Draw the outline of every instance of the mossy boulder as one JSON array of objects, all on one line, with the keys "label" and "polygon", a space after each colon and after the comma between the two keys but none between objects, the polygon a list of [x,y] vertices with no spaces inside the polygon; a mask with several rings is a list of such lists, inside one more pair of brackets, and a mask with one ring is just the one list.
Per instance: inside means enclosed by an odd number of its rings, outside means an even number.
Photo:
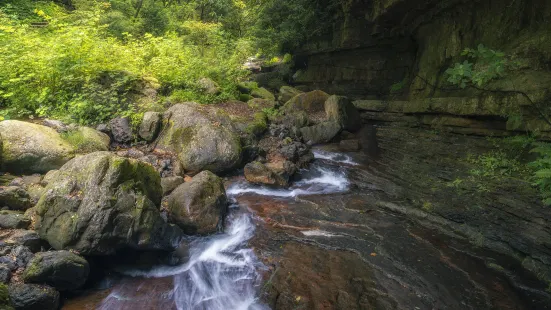
[{"label": "mossy boulder", "polygon": [[48,178],[49,182],[43,195],[33,210],[36,229],[42,238],[48,241],[55,250],[72,249],[84,255],[106,255],[113,254],[122,249],[129,248],[149,250],[167,250],[172,248],[173,241],[180,236],[181,231],[172,225],[167,224],[161,216],[159,210],[162,194],[160,177],[153,166],[137,160],[119,157],[108,152],[96,152],[73,159]]},{"label": "mossy boulder", "polygon": [[71,130],[60,134],[62,138],[70,144],[74,149],[74,153],[79,154],[84,154],[99,151],[109,151],[110,140],[109,136],[103,133],[92,128],[88,127],[81,126],[74,130]]},{"label": "mossy boulder", "polygon": [[268,119],[265,113],[261,112],[258,112],[254,114],[254,118],[252,122],[249,122],[246,129],[245,130],[246,132],[256,136],[259,136],[265,132],[268,128]]},{"label": "mossy boulder", "polygon": [[172,192],[168,197],[167,201],[171,220],[178,225],[188,234],[206,234],[215,233],[222,223],[227,212],[228,202],[222,180],[210,171],[204,171],[194,176],[192,180],[181,185]]},{"label": "mossy boulder", "polygon": [[5,310],[14,310],[14,309],[10,302],[9,296],[9,292],[8,287],[6,284],[2,283],[0,283],[0,309]]},{"label": "mossy boulder", "polygon": [[220,88],[218,84],[209,78],[202,78],[196,83],[199,87],[205,94],[210,95],[216,95],[220,93]]},{"label": "mossy boulder", "polygon": [[74,148],[53,129],[48,127],[31,123],[13,120],[0,121],[0,135],[2,138],[2,165],[1,170],[18,173],[44,173],[50,170],[59,168],[74,156]]},{"label": "mossy boulder", "polygon": [[11,229],[27,229],[31,223],[29,218],[26,217],[22,212],[14,211],[2,210],[0,213],[0,228]]},{"label": "mossy boulder", "polygon": [[69,251],[52,251],[37,253],[29,262],[23,274],[23,280],[27,283],[41,283],[49,285],[61,291],[72,290],[78,289],[84,285],[88,277],[90,269],[87,261],[82,257]]},{"label": "mossy boulder", "polygon": [[11,303],[15,309],[28,310],[57,310],[59,306],[60,293],[51,287],[44,285],[31,284],[15,283],[11,283],[8,288],[9,296]]},{"label": "mossy boulder", "polygon": [[185,170],[190,173],[197,173],[203,170],[209,170],[216,173],[231,170],[238,166],[241,161],[241,142],[228,115],[221,111],[213,112],[196,103],[189,102],[172,106],[169,110],[170,117],[165,119],[167,127],[158,139],[158,147],[177,153],[180,162]]},{"label": "mossy boulder", "polygon": [[297,89],[290,86],[283,86],[279,89],[279,93],[278,100],[281,103],[285,103],[287,102],[296,96],[302,94],[303,92]]},{"label": "mossy boulder", "polygon": [[249,94],[254,90],[259,88],[257,83],[255,82],[240,82],[237,86],[238,90],[242,93],[245,94]]},{"label": "mossy boulder", "polygon": [[300,129],[304,142],[310,142],[314,144],[330,142],[341,130],[341,125],[334,121],[327,121],[314,126],[304,127]]},{"label": "mossy boulder", "polygon": [[275,97],[270,91],[265,88],[257,88],[259,89],[254,89],[251,93],[252,97],[256,98],[267,99],[265,100],[275,101],[276,98]]},{"label": "mossy boulder", "polygon": [[362,127],[362,123],[359,112],[354,105],[351,100],[346,97],[333,95],[327,99],[324,105],[325,111],[327,116],[327,120],[336,122],[340,124],[343,129],[349,131],[353,132],[357,131]]},{"label": "mossy boulder", "polygon": [[29,194],[23,188],[16,186],[0,186],[0,207],[7,207],[12,210],[19,210],[24,211],[28,209],[32,206],[31,200]]},{"label": "mossy boulder", "polygon": [[288,113],[294,113],[299,111],[312,112],[319,112],[325,110],[325,101],[329,98],[328,94],[322,91],[318,90],[313,91],[299,94],[294,97],[285,103],[284,110]]}]

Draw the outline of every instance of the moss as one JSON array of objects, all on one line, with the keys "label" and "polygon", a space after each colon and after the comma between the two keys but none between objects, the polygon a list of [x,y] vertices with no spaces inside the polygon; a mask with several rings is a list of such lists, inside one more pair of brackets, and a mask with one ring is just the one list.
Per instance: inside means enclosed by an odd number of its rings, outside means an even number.
[{"label": "moss", "polygon": [[245,131],[254,135],[260,135],[266,131],[268,127],[266,114],[262,112],[257,112],[259,113],[255,113],[253,122],[248,125]]},{"label": "moss", "polygon": [[266,99],[268,100],[275,101],[275,97],[271,92],[264,88],[258,88],[260,89],[253,90],[251,93],[252,96],[258,98]]},{"label": "moss", "polygon": [[4,310],[12,310],[14,309],[10,304],[8,287],[6,284],[0,283],[0,308]]},{"label": "moss", "polygon": [[239,100],[243,102],[247,102],[252,99],[255,98],[248,94],[240,94],[239,96]]},{"label": "moss", "polygon": [[74,130],[63,133],[60,135],[62,139],[69,143],[74,149],[74,152],[78,154],[87,153],[97,151],[107,151],[107,146],[99,141],[100,137],[91,137],[92,134],[86,130],[82,130]]}]

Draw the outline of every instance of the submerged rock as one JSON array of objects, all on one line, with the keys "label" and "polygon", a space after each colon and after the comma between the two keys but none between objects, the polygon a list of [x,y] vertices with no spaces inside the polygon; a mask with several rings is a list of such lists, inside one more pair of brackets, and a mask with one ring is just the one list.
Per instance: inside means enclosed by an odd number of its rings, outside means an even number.
[{"label": "submerged rock", "polygon": [[8,186],[6,187],[0,186],[0,207],[7,207],[12,210],[19,210],[24,211],[31,207],[31,202],[29,194],[23,188],[15,186]]},{"label": "submerged rock", "polygon": [[11,283],[8,288],[9,294],[9,298],[15,309],[30,310],[57,310],[59,307],[59,292],[51,287],[44,285],[31,284]]},{"label": "submerged rock", "polygon": [[2,170],[19,173],[44,173],[50,170],[59,168],[73,157],[73,147],[66,141],[53,129],[45,126],[14,120],[7,120],[0,122],[0,135],[2,142],[1,160]]},{"label": "submerged rock", "polygon": [[84,285],[88,277],[90,269],[87,261],[82,257],[68,251],[53,251],[37,253],[28,264],[26,269],[23,274],[23,280],[27,283],[45,283],[61,291],[68,290],[74,290],[79,288]]},{"label": "submerged rock", "polygon": [[182,228],[187,234],[206,234],[215,233],[222,223],[223,219],[227,212],[228,202],[222,180],[210,171],[203,171],[195,176],[191,181],[181,185],[170,194],[167,201],[171,220]]},{"label": "submerged rock", "polygon": [[235,168],[241,161],[241,143],[238,135],[234,132],[232,124],[228,116],[221,113],[213,113],[202,109],[201,105],[190,102],[175,105],[169,109],[171,116],[167,120],[169,126],[159,138],[158,147],[176,152],[183,169],[193,174],[205,170],[216,172],[228,171]]},{"label": "submerged rock", "polygon": [[97,152],[76,158],[65,165],[51,176],[44,195],[40,199],[33,211],[36,222],[35,226],[41,237],[48,241],[56,250],[73,249],[84,255],[104,255],[113,254],[118,250],[125,248],[146,249],[171,249],[173,240],[179,236],[181,231],[172,225],[167,224],[160,215],[159,209],[162,193],[159,175],[152,166],[137,160],[122,158],[107,152]]}]

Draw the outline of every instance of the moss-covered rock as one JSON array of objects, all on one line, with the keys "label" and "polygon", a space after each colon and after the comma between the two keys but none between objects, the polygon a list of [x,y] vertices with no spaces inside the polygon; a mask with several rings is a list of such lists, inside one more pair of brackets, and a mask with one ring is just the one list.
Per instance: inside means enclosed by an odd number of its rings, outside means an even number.
[{"label": "moss-covered rock", "polygon": [[23,188],[16,186],[0,186],[0,207],[7,207],[12,210],[19,210],[24,211],[32,206],[29,194]]},{"label": "moss-covered rock", "polygon": [[228,115],[216,110],[215,113],[204,111],[199,104],[190,102],[176,105],[169,109],[171,117],[166,120],[167,128],[158,139],[158,147],[176,152],[183,168],[191,173],[196,173],[206,169],[215,172],[227,171],[236,167],[241,161],[241,142]]},{"label": "moss-covered rock", "polygon": [[249,123],[246,129],[246,132],[250,133],[256,136],[259,136],[265,132],[268,128],[268,119],[265,113],[261,112],[257,112],[259,113],[255,113],[253,121]]},{"label": "moss-covered rock", "polygon": [[109,136],[92,128],[83,126],[76,129],[68,131],[60,134],[61,137],[66,141],[73,147],[76,154],[84,154],[99,151],[108,151],[110,142]]},{"label": "moss-covered rock", "polygon": [[308,127],[304,127],[300,129],[302,136],[305,142],[310,142],[314,144],[330,142],[341,130],[341,126],[339,123],[332,121],[328,121],[312,126]]},{"label": "moss-covered rock", "polygon": [[2,170],[19,173],[44,173],[50,170],[59,168],[73,157],[73,148],[67,141],[63,140],[56,131],[48,127],[31,123],[13,120],[0,121],[0,134],[2,137]]},{"label": "moss-covered rock", "polygon": [[7,310],[14,310],[14,309],[10,302],[9,295],[8,287],[6,284],[2,283],[0,283],[0,309]]},{"label": "moss-covered rock", "polygon": [[0,213],[0,228],[11,229],[27,229],[30,224],[30,219],[25,216],[22,212],[2,210]]},{"label": "moss-covered rock", "polygon": [[159,210],[162,193],[159,175],[151,165],[136,160],[119,157],[107,152],[97,152],[75,158],[69,162],[51,176],[44,195],[40,199],[34,209],[35,226],[41,237],[49,242],[55,250],[73,249],[84,255],[103,255],[112,254],[123,248],[148,249],[170,249],[175,238],[179,236],[180,230],[164,221],[160,215]]},{"label": "moss-covered rock", "polygon": [[10,300],[15,309],[30,310],[57,310],[59,307],[59,299],[60,297],[59,292],[51,287],[44,285],[31,284],[15,283],[11,283],[8,288]]},{"label": "moss-covered rock", "polygon": [[283,104],[287,102],[296,96],[302,94],[303,92],[295,88],[288,86],[282,86],[279,90],[278,102],[283,103]]},{"label": "moss-covered rock", "polygon": [[205,94],[210,95],[216,95],[220,93],[220,88],[218,84],[211,79],[209,78],[202,78],[196,83],[199,87]]},{"label": "moss-covered rock", "polygon": [[68,251],[52,251],[37,253],[28,264],[23,274],[23,280],[27,283],[40,283],[47,284],[61,291],[70,290],[75,290],[84,285],[88,277],[90,268],[88,262],[82,257]]},{"label": "moss-covered rock", "polygon": [[339,96],[333,96],[328,98],[324,105],[325,111],[327,116],[327,120],[332,121],[338,122],[344,130],[354,132],[360,129],[362,125],[360,116],[359,112],[352,103],[347,97]]},{"label": "moss-covered rock", "polygon": [[267,99],[265,100],[275,101],[276,98],[275,97],[270,91],[264,88],[257,88],[259,89],[254,89],[251,93],[252,97],[256,98]]},{"label": "moss-covered rock", "polygon": [[315,112],[324,111],[324,107],[325,101],[329,98],[328,94],[324,92],[319,90],[308,92],[297,95],[284,104],[284,110],[288,113],[292,113],[300,111]]},{"label": "moss-covered rock", "polygon": [[227,212],[228,202],[222,180],[210,171],[203,171],[195,176],[191,181],[181,185],[172,192],[168,197],[167,202],[171,220],[182,228],[187,234],[208,234],[216,232],[218,227],[221,227],[222,222]]}]

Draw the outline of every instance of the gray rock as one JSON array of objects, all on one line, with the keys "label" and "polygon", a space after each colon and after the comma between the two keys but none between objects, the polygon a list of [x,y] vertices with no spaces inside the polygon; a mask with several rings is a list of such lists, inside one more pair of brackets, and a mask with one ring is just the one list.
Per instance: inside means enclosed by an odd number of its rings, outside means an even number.
[{"label": "gray rock", "polygon": [[32,206],[30,196],[23,188],[14,186],[8,186],[6,187],[0,186],[0,205],[9,207],[12,210],[20,210],[24,211]]},{"label": "gray rock", "polygon": [[162,120],[162,113],[154,112],[145,112],[142,122],[139,129],[139,136],[148,142],[153,141],[157,136],[161,128]]},{"label": "gray rock", "polygon": [[340,124],[343,129],[349,131],[353,132],[357,131],[361,128],[362,124],[359,112],[354,105],[351,100],[346,97],[334,95],[328,98],[324,105],[325,110],[327,117],[328,121],[334,121]]},{"label": "gray rock", "polygon": [[212,95],[216,95],[220,93],[220,88],[218,84],[209,78],[201,78],[197,83],[198,85],[205,94]]},{"label": "gray rock", "polygon": [[183,169],[192,174],[205,170],[209,170],[216,173],[231,170],[240,164],[242,156],[240,139],[234,130],[233,125],[228,116],[221,113],[210,113],[203,111],[199,104],[191,102],[172,106],[169,110],[171,114],[169,127],[162,133],[158,140],[158,147],[177,153]]},{"label": "gray rock", "polygon": [[281,175],[277,173],[263,164],[257,161],[246,164],[244,170],[244,174],[247,181],[254,184],[260,184],[281,187],[287,187],[289,184],[289,175],[281,174]]},{"label": "gray rock", "polygon": [[131,127],[129,119],[125,117],[126,118],[116,118],[111,120],[110,123],[111,133],[114,141],[118,143],[125,144],[129,143],[133,140],[133,136]]},{"label": "gray rock", "polygon": [[65,131],[67,128],[67,127],[62,121],[56,120],[46,119],[42,121],[42,125],[53,129],[59,132]]},{"label": "gray rock", "polygon": [[43,283],[51,286],[61,291],[72,290],[78,289],[84,285],[88,277],[90,269],[87,261],[82,257],[68,251],[53,251],[38,253],[32,258],[23,274],[23,280],[27,283]]},{"label": "gray rock", "polygon": [[360,144],[358,140],[354,139],[349,139],[351,140],[342,140],[339,144],[339,149],[344,152],[352,152],[360,150]]},{"label": "gray rock", "polygon": [[306,127],[301,128],[300,130],[304,141],[310,142],[314,144],[323,143],[329,142],[331,140],[339,133],[341,129],[341,125],[339,123],[332,121],[327,121],[329,122],[324,122],[314,126]]},{"label": "gray rock", "polygon": [[99,124],[96,128],[96,130],[103,133],[108,135],[109,137],[111,134],[111,130],[108,124]]},{"label": "gray rock", "polygon": [[8,256],[6,255],[0,257],[0,264],[5,266],[11,271],[13,271],[17,269],[17,266],[15,260],[12,256]]},{"label": "gray rock", "polygon": [[43,241],[35,231],[19,229],[12,232],[4,239],[4,242],[9,245],[13,245],[15,246],[22,245],[27,247],[34,253],[40,251],[43,246],[45,245]]},{"label": "gray rock", "polygon": [[152,166],[137,160],[119,157],[108,152],[97,152],[76,158],[65,165],[54,175],[46,188],[45,192],[34,209],[36,222],[35,226],[41,237],[48,241],[55,250],[73,249],[84,255],[110,255],[123,248],[129,248],[153,250],[158,249],[172,249],[174,240],[180,236],[181,232],[177,227],[167,224],[162,218],[159,211],[162,194],[159,175]]},{"label": "gray rock", "polygon": [[8,283],[11,278],[11,271],[9,267],[5,264],[0,264],[0,283]]},{"label": "gray rock", "polygon": [[7,211],[3,210],[5,211],[0,211],[0,228],[11,229],[27,229],[31,222],[22,212],[12,211]]},{"label": "gray rock", "polygon": [[175,176],[171,177],[161,178],[161,184],[163,191],[163,196],[165,196],[170,193],[180,185],[184,183],[185,182],[183,177],[179,176]]},{"label": "gray rock", "polygon": [[11,283],[8,288],[10,300],[14,307],[19,310],[57,310],[59,307],[59,292],[51,287],[44,285],[31,284]]},{"label": "gray rock", "polygon": [[0,122],[0,136],[3,142],[1,158],[1,170],[18,173],[44,173],[50,170],[59,168],[74,156],[73,147],[58,134],[55,130],[45,126],[14,120],[6,120]]},{"label": "gray rock", "polygon": [[215,233],[222,223],[223,219],[227,212],[228,204],[226,195],[222,180],[210,171],[203,171],[195,176],[192,180],[181,185],[172,192],[168,197],[167,202],[171,220],[182,228],[188,234],[206,234]]},{"label": "gray rock", "polygon": [[21,245],[20,245],[13,249],[10,256],[15,257],[15,263],[18,268],[25,268],[34,255],[28,247]]}]

